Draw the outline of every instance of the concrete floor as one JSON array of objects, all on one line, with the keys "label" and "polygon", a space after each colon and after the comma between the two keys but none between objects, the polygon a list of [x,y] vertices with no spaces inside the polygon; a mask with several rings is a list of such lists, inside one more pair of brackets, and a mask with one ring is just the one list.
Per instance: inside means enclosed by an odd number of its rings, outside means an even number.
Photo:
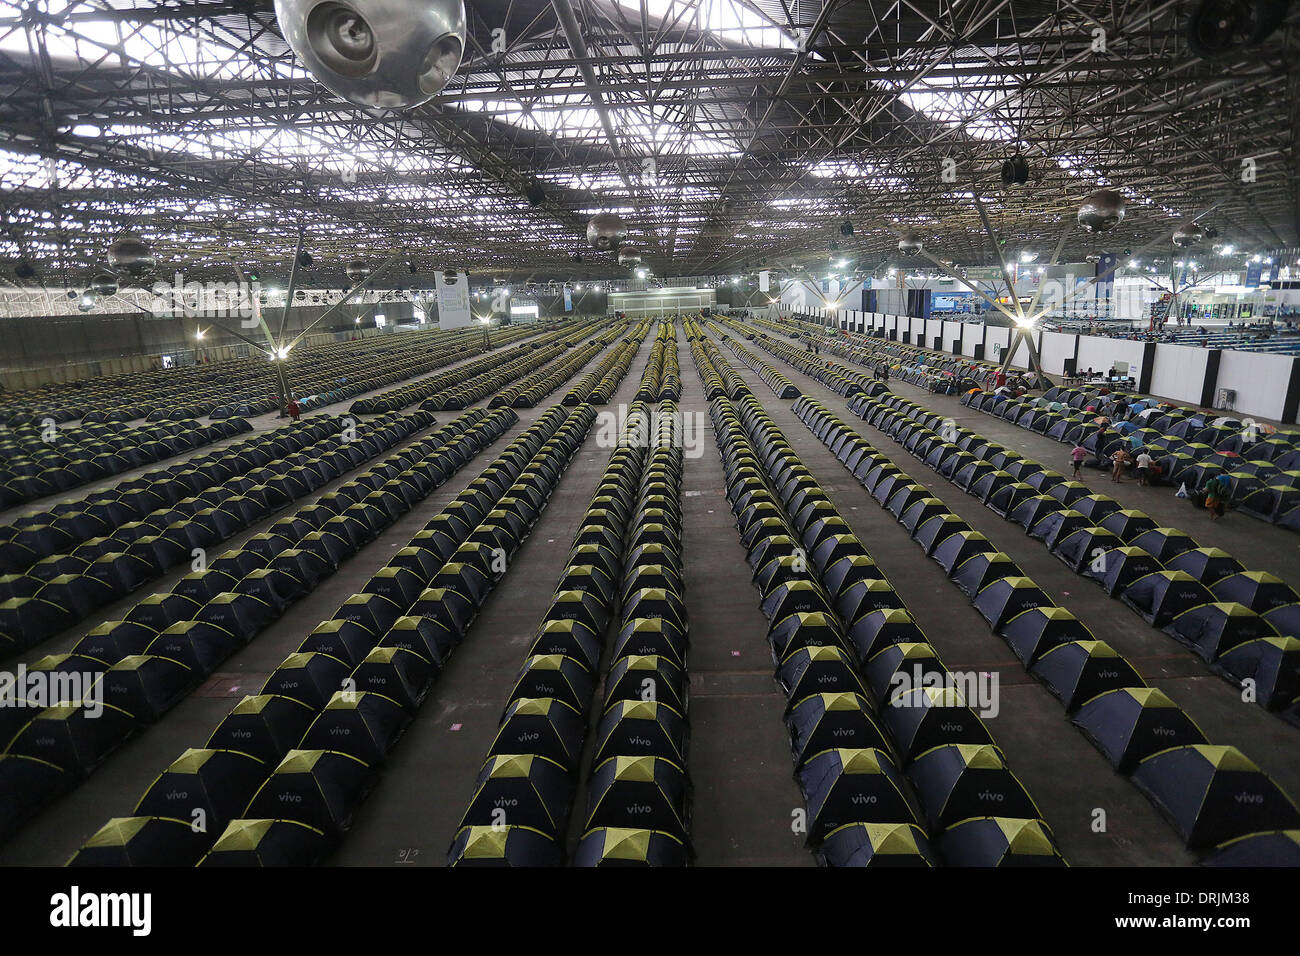
[{"label": "concrete floor", "polygon": [[[786,701],[774,682],[764,620],[724,492],[722,468],[707,420],[708,409],[685,339],[679,329],[683,414],[705,416],[701,456],[685,458],[682,491],[685,581],[691,640],[687,664],[691,683],[689,771],[694,787],[692,835],[699,865],[812,865],[813,858],[790,828],[791,811],[801,805],[782,716]],[[1180,865],[1192,860],[1155,810],[1069,723],[1056,700],[1031,677],[942,572],[851,476],[756,374],[737,362],[735,367],[873,555],[951,669],[997,670],[1002,683],[1001,712],[989,728],[1055,833],[1066,858],[1075,865]],[[331,864],[441,866],[536,623],[550,601],[564,555],[609,457],[591,430],[499,585],[401,741]],[[187,747],[200,746],[237,699],[256,690],[269,671],[488,464],[508,442],[564,393],[560,388],[538,409],[519,410],[522,421],[223,665],[222,672],[114,755],[81,786],[46,810],[0,849],[0,864],[58,865],[111,816],[126,815],[155,776]],[[1300,793],[1300,762],[1293,760],[1295,730],[1240,699],[1195,657],[1047,554],[1046,550],[847,411],[843,398],[768,355],[763,355],[808,394],[817,398],[1025,568],[1049,594],[1130,659],[1143,675],[1185,707],[1213,742],[1237,744],[1292,794]],[[1300,555],[1288,533],[1240,516],[1211,527],[1165,490],[1106,483],[1101,490],[1293,582],[1300,582]],[[1060,467],[1064,446],[902,383],[895,390],[1007,445]],[[610,413],[633,399],[650,346],[649,336],[609,405]],[[42,654],[72,645],[89,622],[40,648]],[[1091,831],[1093,809],[1107,811],[1107,833]],[[570,838],[575,838],[582,806],[580,794]],[[149,590],[167,590],[166,578]]]}]

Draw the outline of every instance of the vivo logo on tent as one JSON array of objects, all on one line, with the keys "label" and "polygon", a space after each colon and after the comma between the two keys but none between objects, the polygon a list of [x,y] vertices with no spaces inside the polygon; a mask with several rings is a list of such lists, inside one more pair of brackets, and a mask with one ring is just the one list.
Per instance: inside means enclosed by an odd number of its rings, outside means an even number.
[{"label": "vivo logo on tent", "polygon": [[1235,795],[1234,800],[1240,804],[1262,804],[1264,801],[1264,796],[1261,794],[1253,794],[1244,792]]},{"label": "vivo logo on tent", "polygon": [[134,936],[141,937],[151,935],[152,894],[148,893],[82,893],[75,884],[67,893],[56,893],[51,898],[50,926],[57,928],[130,928]]},{"label": "vivo logo on tent", "polygon": [[878,799],[876,795],[859,793],[850,798],[851,802],[858,805],[866,805],[875,804]]},{"label": "vivo logo on tent", "polygon": [[1005,794],[999,792],[985,791],[980,791],[977,795],[981,800],[1001,802],[1005,800]]}]

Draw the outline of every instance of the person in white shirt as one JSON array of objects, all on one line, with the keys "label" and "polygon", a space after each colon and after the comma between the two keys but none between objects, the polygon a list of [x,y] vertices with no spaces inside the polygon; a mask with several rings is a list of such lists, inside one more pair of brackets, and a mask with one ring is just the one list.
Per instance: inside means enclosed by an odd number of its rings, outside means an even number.
[{"label": "person in white shirt", "polygon": [[1136,457],[1136,475],[1141,486],[1148,486],[1148,482],[1149,468],[1154,461],[1144,448]]}]

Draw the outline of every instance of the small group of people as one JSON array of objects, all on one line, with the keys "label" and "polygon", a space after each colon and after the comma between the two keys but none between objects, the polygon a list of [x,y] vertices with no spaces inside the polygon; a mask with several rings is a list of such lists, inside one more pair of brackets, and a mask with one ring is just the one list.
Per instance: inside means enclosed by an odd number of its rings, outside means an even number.
[{"label": "small group of people", "polygon": [[1149,486],[1153,468],[1157,467],[1154,460],[1145,447],[1140,447],[1135,455],[1122,448],[1117,449],[1111,456],[1112,467],[1111,478],[1116,483],[1122,482],[1125,468],[1131,463],[1134,469],[1134,475],[1137,479],[1140,486]]},{"label": "small group of people", "polygon": [[[1112,482],[1123,482],[1125,469],[1131,465],[1139,486],[1150,487],[1152,479],[1160,474],[1160,467],[1145,447],[1139,447],[1134,454],[1123,448],[1116,449],[1110,456]],[[1221,520],[1231,497],[1231,483],[1225,474],[1218,474],[1209,478],[1196,497],[1204,496],[1203,506],[1212,520]],[[1070,451],[1073,479],[1083,479],[1082,467],[1090,452],[1077,443]]]},{"label": "small group of people", "polygon": [[887,384],[889,380],[889,367],[887,363],[882,362],[875,364],[874,371],[874,379]]}]

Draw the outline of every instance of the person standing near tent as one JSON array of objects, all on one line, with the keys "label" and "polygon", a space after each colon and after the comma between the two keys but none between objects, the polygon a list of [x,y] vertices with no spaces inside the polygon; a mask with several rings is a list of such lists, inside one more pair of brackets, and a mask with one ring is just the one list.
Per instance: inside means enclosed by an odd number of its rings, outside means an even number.
[{"label": "person standing near tent", "polygon": [[1223,516],[1230,491],[1230,484],[1225,474],[1219,474],[1210,479],[1205,486],[1205,508],[1209,512],[1211,520],[1217,520]]},{"label": "person standing near tent", "polygon": [[296,398],[291,398],[286,408],[288,414],[292,421],[297,422],[299,419],[301,408]]},{"label": "person standing near tent", "polygon": [[1122,482],[1123,470],[1130,457],[1123,448],[1118,448],[1112,456],[1113,467],[1112,470],[1112,481],[1119,483]]},{"label": "person standing near tent", "polygon": [[1073,477],[1077,479],[1081,478],[1081,468],[1087,456],[1087,450],[1080,445],[1076,445],[1070,453],[1073,469]]},{"label": "person standing near tent", "polygon": [[1154,461],[1144,448],[1136,455],[1136,475],[1140,486],[1148,486],[1149,469]]}]

